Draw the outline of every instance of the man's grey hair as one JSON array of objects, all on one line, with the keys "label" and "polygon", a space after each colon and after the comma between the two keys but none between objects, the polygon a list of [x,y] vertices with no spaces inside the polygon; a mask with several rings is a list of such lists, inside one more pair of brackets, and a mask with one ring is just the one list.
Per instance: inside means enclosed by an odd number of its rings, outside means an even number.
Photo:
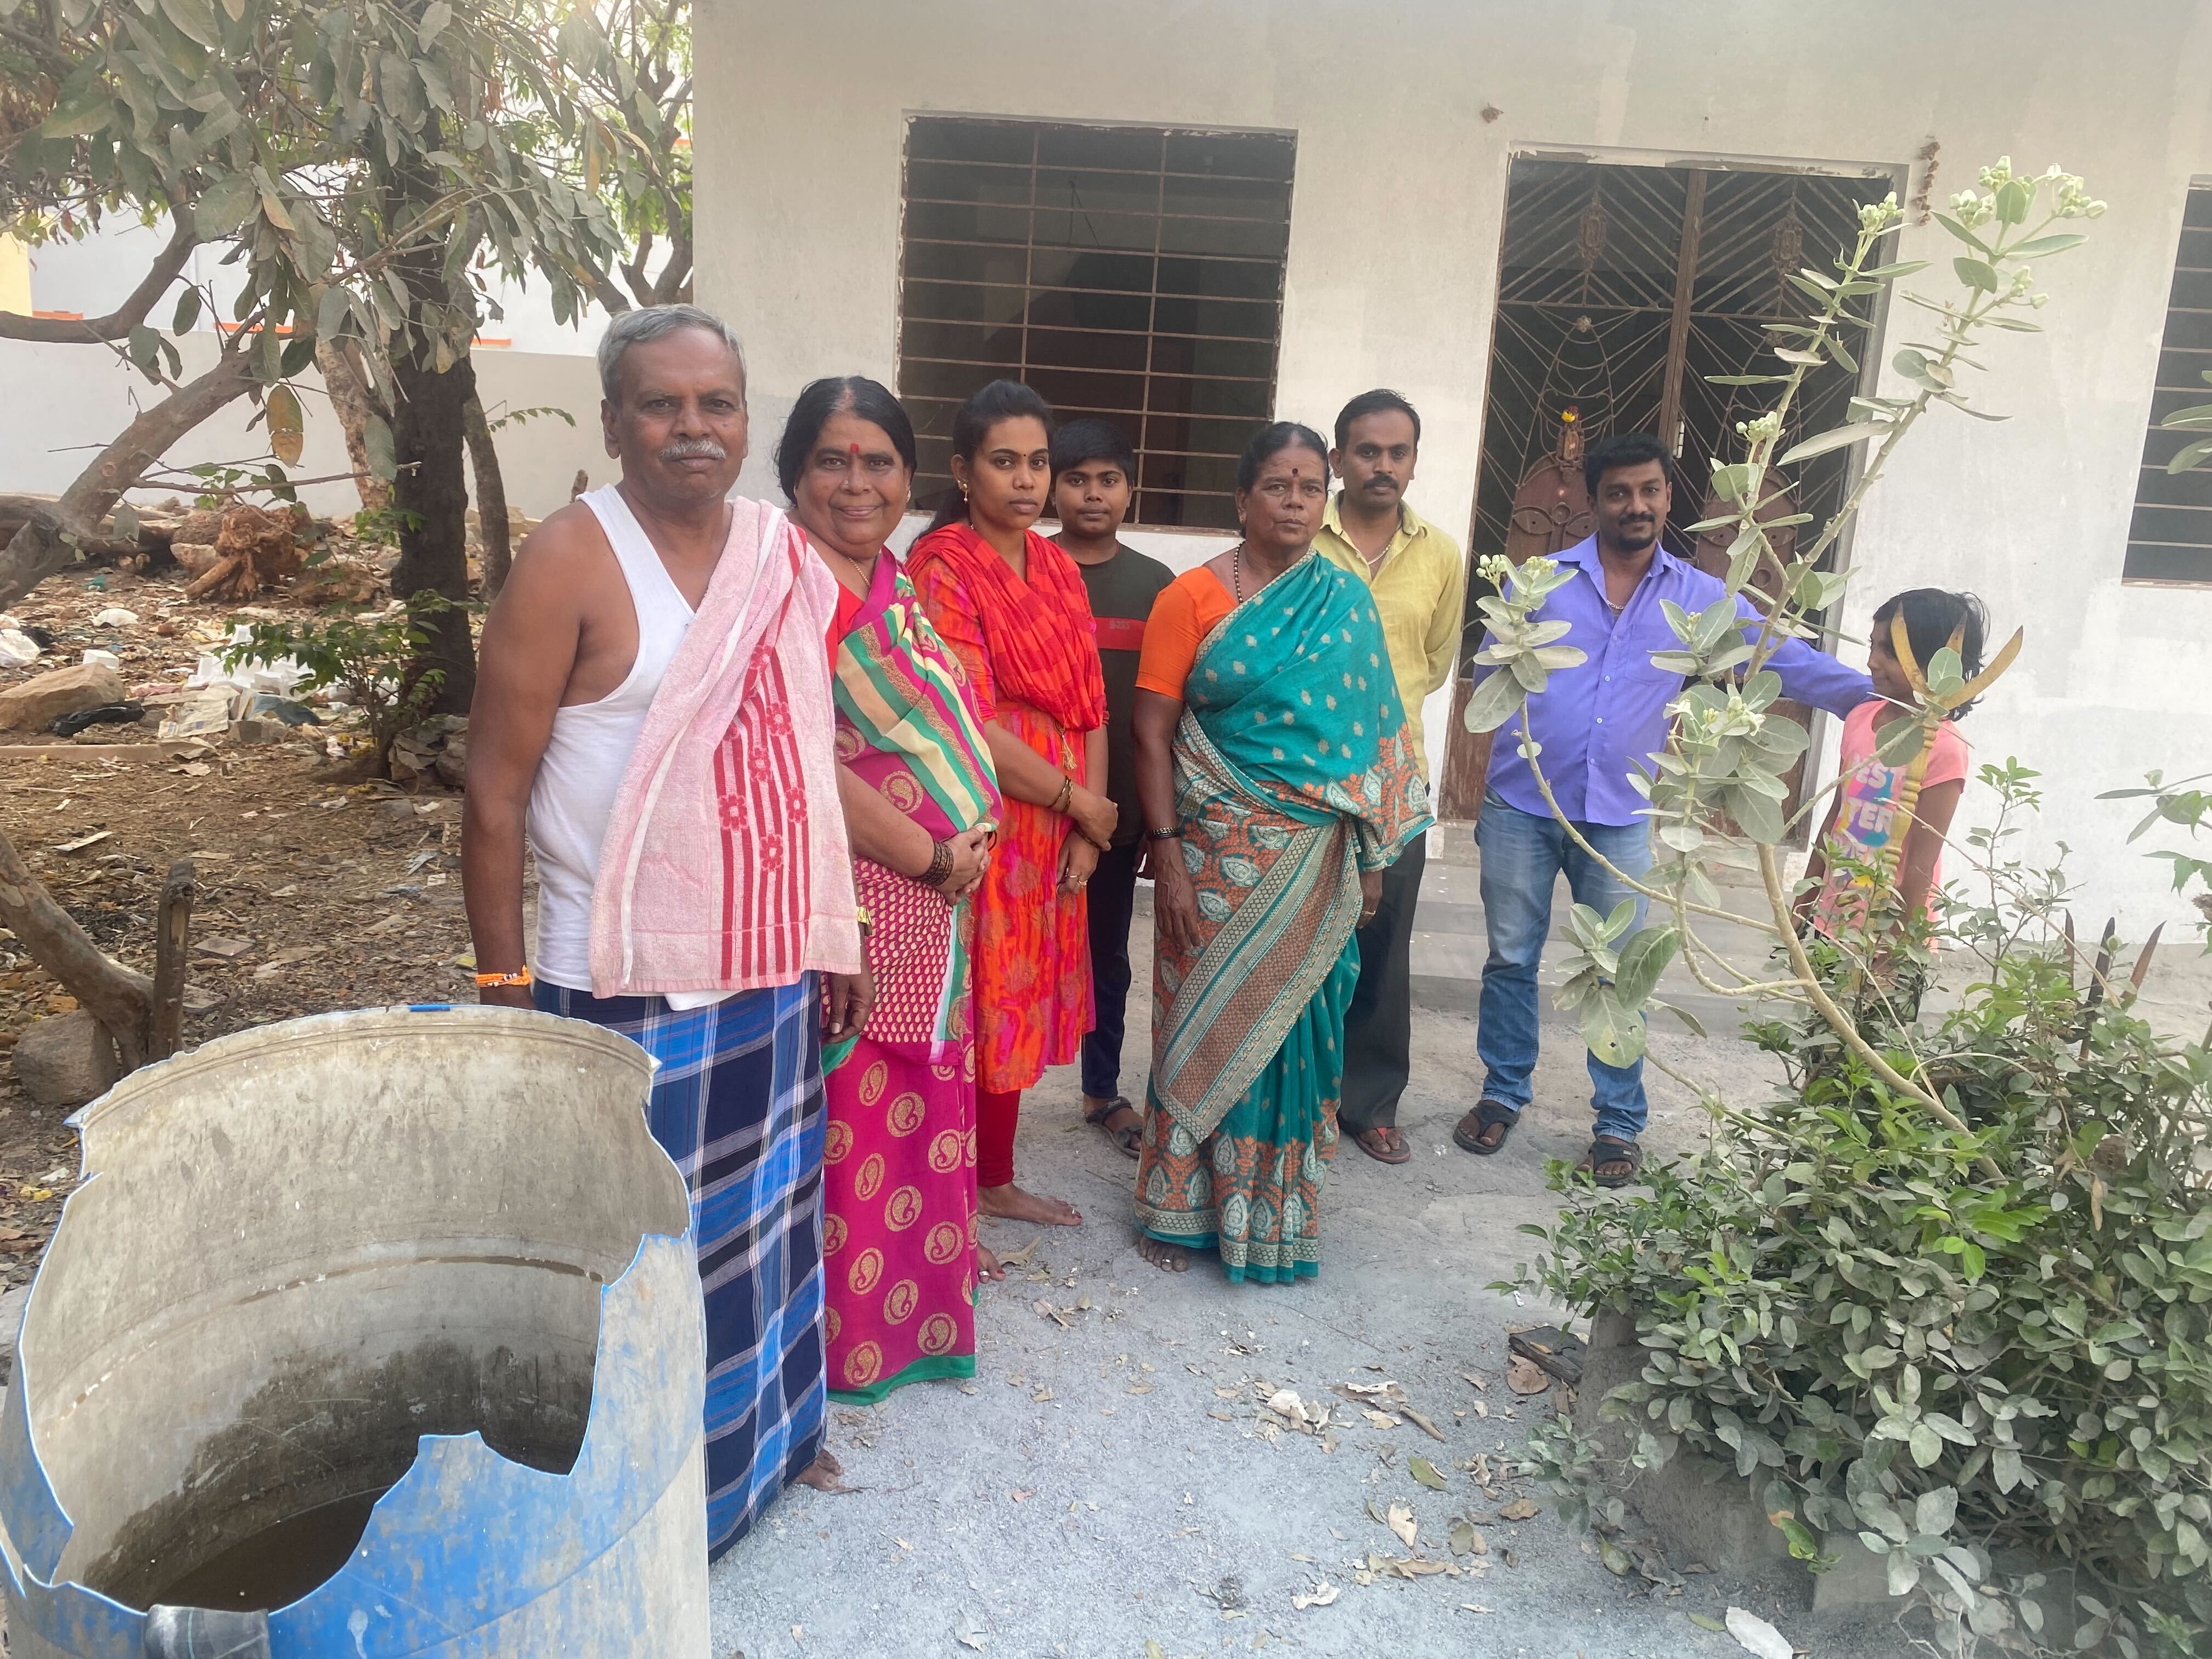
[{"label": "man's grey hair", "polygon": [[657,340],[683,328],[698,328],[720,337],[738,362],[741,377],[745,371],[742,343],[735,331],[720,319],[701,307],[688,304],[672,304],[620,312],[614,316],[598,346],[597,361],[604,398],[611,404],[620,405],[619,365],[625,354],[634,345]]}]

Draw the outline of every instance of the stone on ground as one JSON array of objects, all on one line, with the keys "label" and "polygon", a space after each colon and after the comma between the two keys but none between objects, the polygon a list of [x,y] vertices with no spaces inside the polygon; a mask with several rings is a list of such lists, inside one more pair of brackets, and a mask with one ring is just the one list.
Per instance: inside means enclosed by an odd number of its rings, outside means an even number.
[{"label": "stone on ground", "polygon": [[125,700],[128,690],[116,671],[102,664],[78,664],[49,672],[0,693],[0,732],[40,730],[59,716]]},{"label": "stone on ground", "polygon": [[39,1104],[52,1107],[78,1107],[100,1096],[119,1079],[120,1068],[112,1040],[94,1016],[83,1009],[34,1021],[21,1034],[14,1049],[14,1068],[27,1093]]}]

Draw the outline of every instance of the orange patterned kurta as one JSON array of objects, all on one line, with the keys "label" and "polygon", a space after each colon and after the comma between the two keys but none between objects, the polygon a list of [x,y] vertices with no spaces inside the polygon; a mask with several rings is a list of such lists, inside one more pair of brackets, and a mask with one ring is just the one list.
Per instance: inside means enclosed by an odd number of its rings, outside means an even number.
[{"label": "orange patterned kurta", "polygon": [[[1071,818],[1007,797],[990,864],[976,894],[976,947],[973,963],[976,1001],[976,1085],[986,1092],[1019,1091],[1036,1084],[1046,1066],[1073,1062],[1093,1018],[1085,896],[1061,890],[1057,879],[1063,840],[1075,832]],[[962,661],[982,718],[995,720],[1079,783],[1087,786],[1084,732],[1066,731],[1048,714],[1024,703],[1004,700],[994,678],[981,609],[946,562],[932,559],[912,568],[912,580],[935,630]],[[1067,619],[1088,640],[1094,626],[1079,585],[1074,592],[1084,614]],[[1031,535],[1031,557],[1042,538]]]}]

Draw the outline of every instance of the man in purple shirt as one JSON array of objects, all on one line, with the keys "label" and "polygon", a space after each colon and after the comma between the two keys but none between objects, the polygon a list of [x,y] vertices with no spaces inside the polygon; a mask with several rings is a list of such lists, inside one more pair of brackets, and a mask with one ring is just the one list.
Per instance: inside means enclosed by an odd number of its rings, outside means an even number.
[{"label": "man in purple shirt", "polygon": [[[1583,464],[1598,526],[1595,536],[1556,556],[1577,577],[1549,594],[1538,615],[1571,624],[1559,643],[1583,650],[1582,664],[1551,673],[1547,690],[1526,703],[1527,730],[1560,811],[1607,861],[1638,878],[1652,865],[1645,799],[1628,781],[1666,742],[1668,706],[1684,690],[1684,676],[1653,666],[1651,653],[1680,648],[1662,601],[1696,612],[1723,595],[1724,584],[1665,550],[1659,542],[1671,506],[1668,452],[1651,436],[1630,434],[1593,442]],[[1455,1127],[1455,1141],[1477,1155],[1498,1152],[1529,1101],[1538,1047],[1537,973],[1558,877],[1565,872],[1574,900],[1607,915],[1630,891],[1568,836],[1545,802],[1530,762],[1519,755],[1523,717],[1518,714],[1497,732],[1477,833],[1489,950],[1480,991],[1478,1050],[1486,1072],[1481,1100]],[[1640,1063],[1617,1068],[1589,1055],[1596,1133],[1578,1168],[1603,1187],[1626,1186],[1641,1165],[1638,1137],[1649,1117]],[[1842,715],[1875,695],[1869,677],[1793,638],[1769,659],[1789,696]],[[1756,623],[1757,611],[1740,596],[1741,613]]]}]

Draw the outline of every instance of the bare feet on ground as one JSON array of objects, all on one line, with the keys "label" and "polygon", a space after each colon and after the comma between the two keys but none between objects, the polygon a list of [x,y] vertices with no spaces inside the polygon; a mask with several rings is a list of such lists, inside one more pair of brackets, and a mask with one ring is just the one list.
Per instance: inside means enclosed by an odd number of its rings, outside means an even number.
[{"label": "bare feet on ground", "polygon": [[826,1447],[820,1451],[813,1462],[795,1478],[799,1483],[825,1492],[841,1492],[847,1490],[841,1479],[843,1471],[842,1464]]},{"label": "bare feet on ground", "polygon": [[1073,1226],[1081,1224],[1081,1214],[1060,1200],[1030,1194],[1012,1182],[1001,1186],[981,1188],[978,1192],[978,1208],[985,1216],[1021,1220],[1045,1225]]},{"label": "bare feet on ground", "polygon": [[1183,1248],[1145,1234],[1139,1236],[1138,1246],[1140,1255],[1164,1272],[1176,1273],[1186,1271],[1189,1264],[1188,1254]]},{"label": "bare feet on ground", "polygon": [[979,1279],[990,1282],[1002,1281],[1006,1277],[1006,1272],[996,1255],[988,1248],[979,1243],[977,1247],[977,1273]]}]

